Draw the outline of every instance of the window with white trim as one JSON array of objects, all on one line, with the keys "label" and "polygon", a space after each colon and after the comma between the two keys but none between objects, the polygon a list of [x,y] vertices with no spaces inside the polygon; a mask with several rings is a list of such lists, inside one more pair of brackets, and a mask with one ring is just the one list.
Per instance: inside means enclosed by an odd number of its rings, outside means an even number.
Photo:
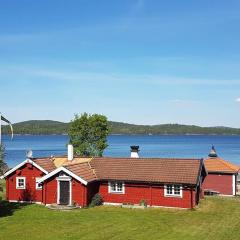
[{"label": "window with white trim", "polygon": [[37,177],[35,178],[36,184],[36,188],[37,190],[41,190],[42,188],[42,184],[39,184],[37,181],[41,179],[41,177]]},{"label": "window with white trim", "polygon": [[24,177],[16,177],[16,189],[25,189],[26,185],[26,178]]},{"label": "window with white trim", "polygon": [[169,185],[165,185],[164,192],[164,196],[182,197],[182,186],[180,185],[173,185],[167,184]]},{"label": "window with white trim", "polygon": [[238,173],[237,178],[237,182],[240,183],[240,173]]},{"label": "window with white trim", "polygon": [[122,182],[109,182],[109,193],[124,193],[125,191],[124,187],[124,183]]}]

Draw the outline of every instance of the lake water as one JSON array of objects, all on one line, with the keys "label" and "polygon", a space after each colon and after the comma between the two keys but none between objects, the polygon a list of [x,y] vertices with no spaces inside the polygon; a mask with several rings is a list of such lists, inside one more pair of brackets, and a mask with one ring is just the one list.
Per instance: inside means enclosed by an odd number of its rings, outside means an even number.
[{"label": "lake water", "polygon": [[[130,145],[140,145],[140,157],[171,157],[178,158],[182,157],[191,158],[205,158],[209,152],[212,144],[214,144],[219,156],[236,164],[240,165],[240,136],[222,136],[190,135],[185,136],[167,135],[154,135],[150,136],[142,135],[112,135],[108,137],[108,147],[104,153],[105,156],[124,157],[130,157]],[[9,166],[12,167],[26,159],[26,150],[32,149],[34,157],[56,155],[62,155],[67,153],[68,136],[60,135],[34,136],[29,135],[27,136],[14,136],[12,142],[9,136],[3,136],[3,142],[6,148],[6,161]]]}]

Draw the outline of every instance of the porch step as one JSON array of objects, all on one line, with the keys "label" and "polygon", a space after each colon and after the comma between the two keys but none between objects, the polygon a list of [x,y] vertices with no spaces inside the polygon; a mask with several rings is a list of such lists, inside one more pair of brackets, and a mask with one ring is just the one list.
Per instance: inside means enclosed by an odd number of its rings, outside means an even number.
[{"label": "porch step", "polygon": [[80,207],[75,206],[71,205],[73,206],[64,205],[52,204],[51,205],[47,205],[47,209],[48,208],[52,210],[63,210],[61,211],[71,210],[79,208]]}]

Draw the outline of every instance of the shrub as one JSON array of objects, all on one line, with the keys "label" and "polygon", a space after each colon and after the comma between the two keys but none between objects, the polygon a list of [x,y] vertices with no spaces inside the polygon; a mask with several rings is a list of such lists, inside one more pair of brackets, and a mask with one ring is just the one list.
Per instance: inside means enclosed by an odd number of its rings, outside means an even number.
[{"label": "shrub", "polygon": [[101,195],[97,193],[98,194],[95,194],[91,201],[91,204],[90,202],[89,207],[93,207],[102,205],[103,204],[103,200]]},{"label": "shrub", "polygon": [[142,199],[143,200],[140,200],[139,204],[140,206],[144,206],[147,207],[147,203],[146,200]]}]

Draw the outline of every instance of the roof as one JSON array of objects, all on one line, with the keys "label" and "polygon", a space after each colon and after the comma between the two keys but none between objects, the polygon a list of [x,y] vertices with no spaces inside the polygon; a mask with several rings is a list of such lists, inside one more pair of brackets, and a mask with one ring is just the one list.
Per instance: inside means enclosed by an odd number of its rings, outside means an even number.
[{"label": "roof", "polygon": [[87,162],[83,162],[85,163],[70,164],[64,167],[69,170],[75,174],[88,182],[90,182],[94,181],[98,179],[95,173],[94,169],[92,169],[90,164]]},{"label": "roof", "polygon": [[156,158],[103,158],[93,158],[90,162],[91,167],[94,169],[98,179],[103,180],[115,180],[130,181],[164,183],[173,183],[192,184],[196,184],[198,180],[200,170],[202,166],[202,159],[178,159]]},{"label": "roof", "polygon": [[53,162],[51,158],[35,158],[37,159],[32,159],[34,163],[35,161],[35,163],[40,166],[48,172],[50,172],[56,169],[56,167]]},{"label": "roof", "polygon": [[74,173],[66,168],[62,166],[63,167],[60,167],[51,172],[44,176],[36,182],[40,183],[43,182],[47,179],[61,172],[65,172],[67,174],[71,176],[85,185],[89,184],[88,183],[87,181]]},{"label": "roof", "polygon": [[183,184],[196,185],[199,179],[199,176],[201,172],[202,166],[204,167],[202,159],[179,159],[157,158],[111,158],[103,157],[99,158],[85,159],[85,161],[75,163],[71,161],[67,164],[56,169],[39,180],[41,182],[61,171],[63,171],[75,178],[86,185],[90,182],[98,180],[126,181],[141,182],[164,183],[170,183]]},{"label": "roof", "polygon": [[227,161],[222,159],[219,157],[210,157],[204,160],[205,164],[205,165],[208,172],[212,172],[227,173],[237,173],[240,169],[240,167]]},{"label": "roof", "polygon": [[1,177],[0,175],[0,179],[2,179],[6,177],[17,170],[18,169],[28,163],[32,164],[34,166],[46,174],[48,174],[48,171],[41,166],[37,163],[31,159],[26,159],[26,160],[22,162],[13,168],[4,173]]}]

